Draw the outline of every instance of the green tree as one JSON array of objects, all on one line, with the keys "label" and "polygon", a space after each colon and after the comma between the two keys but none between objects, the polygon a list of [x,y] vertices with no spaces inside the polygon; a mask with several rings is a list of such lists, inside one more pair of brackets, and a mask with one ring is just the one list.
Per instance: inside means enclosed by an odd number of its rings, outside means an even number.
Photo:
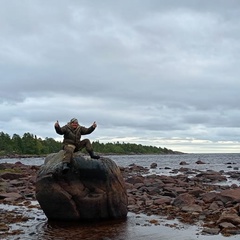
[{"label": "green tree", "polygon": [[[45,155],[50,153],[57,152],[62,148],[62,142],[56,141],[52,138],[45,138],[43,141],[41,138],[37,138],[37,136],[30,133],[25,133],[22,138],[18,134],[13,134],[12,138],[7,134],[3,132],[0,132],[0,154],[2,155],[18,153],[16,154]],[[130,143],[122,143],[118,142],[114,143],[101,143],[98,141],[92,143],[93,145],[94,151],[101,153],[108,154],[174,154],[174,151],[170,149],[153,146],[144,146],[140,144]]]},{"label": "green tree", "polygon": [[27,133],[25,133],[22,138],[23,149],[22,153],[25,154],[36,154],[36,141],[34,137],[33,138],[33,134]]},{"label": "green tree", "polygon": [[22,140],[20,136],[16,134],[13,134],[12,139],[12,147],[14,152],[18,154],[21,154],[22,152]]},{"label": "green tree", "polygon": [[12,148],[11,139],[9,135],[2,132],[0,132],[0,150],[3,154],[8,153],[12,153],[13,149]]},{"label": "green tree", "polygon": [[42,152],[43,154],[57,152],[62,148],[62,146],[61,142],[56,141],[52,138],[45,138],[45,140],[43,142],[43,152]]}]

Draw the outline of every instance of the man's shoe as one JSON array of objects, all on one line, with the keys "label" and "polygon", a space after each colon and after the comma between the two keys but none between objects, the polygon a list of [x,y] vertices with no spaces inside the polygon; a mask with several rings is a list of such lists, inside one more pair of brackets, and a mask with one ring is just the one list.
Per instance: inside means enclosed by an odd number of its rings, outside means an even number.
[{"label": "man's shoe", "polygon": [[92,159],[99,159],[101,157],[99,155],[95,155],[93,151],[90,151],[89,154]]},{"label": "man's shoe", "polygon": [[65,174],[69,171],[70,167],[69,168],[69,163],[64,162],[63,165],[62,169],[62,173]]},{"label": "man's shoe", "polygon": [[98,155],[92,155],[91,158],[95,159],[99,159],[101,157]]}]

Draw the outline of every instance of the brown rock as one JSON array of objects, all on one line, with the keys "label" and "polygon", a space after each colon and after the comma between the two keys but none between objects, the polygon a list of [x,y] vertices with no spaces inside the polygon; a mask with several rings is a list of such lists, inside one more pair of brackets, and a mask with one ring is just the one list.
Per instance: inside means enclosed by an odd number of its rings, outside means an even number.
[{"label": "brown rock", "polygon": [[41,207],[46,215],[49,219],[66,220],[95,220],[117,218],[123,218],[127,216],[128,198],[124,182],[120,170],[112,160],[107,158],[102,158],[98,160],[90,159],[85,159],[80,153],[76,153],[74,156],[71,168],[66,175],[62,173],[62,160],[64,156],[64,151],[60,151],[59,153],[49,155],[46,159],[44,164],[38,173],[36,183],[36,197]]},{"label": "brown rock", "polygon": [[177,195],[180,194],[188,192],[187,191],[187,190],[181,187],[173,186],[171,187],[168,186],[164,187],[164,190],[169,192],[173,192],[177,194]]},{"label": "brown rock", "polygon": [[194,177],[194,181],[195,180],[199,179],[200,181],[207,182],[216,182],[225,181],[227,180],[226,176],[225,176],[218,172],[212,171],[208,171],[206,172],[202,172],[198,174]]},{"label": "brown rock", "polygon": [[218,227],[214,228],[204,228],[202,232],[203,232],[203,234],[218,235],[220,231],[220,228],[216,228]]},{"label": "brown rock", "polygon": [[236,228],[236,226],[231,223],[227,222],[223,222],[219,224],[219,227],[222,228]]},{"label": "brown rock", "polygon": [[134,176],[127,178],[125,181],[128,183],[134,184],[139,183],[143,183],[144,182],[144,178],[140,176],[135,177],[137,176]]},{"label": "brown rock", "polygon": [[240,224],[240,217],[236,214],[223,213],[220,217],[217,222],[219,224],[223,222],[226,222],[231,223],[237,226],[238,225]]},{"label": "brown rock", "polygon": [[0,195],[0,199],[4,199],[5,203],[6,201],[9,202],[15,201],[17,200],[23,197],[22,196],[22,195],[18,194],[20,193],[13,192],[9,192],[11,193],[1,193]]},{"label": "brown rock", "polygon": [[202,212],[202,207],[196,204],[191,204],[193,205],[188,205],[187,207],[187,205],[182,207],[181,210],[184,212]]},{"label": "brown rock", "polygon": [[166,204],[170,204],[171,203],[173,199],[170,197],[166,196],[163,196],[159,197],[160,198],[155,199],[153,203],[159,205]]},{"label": "brown rock", "polygon": [[193,188],[195,189],[191,189],[187,192],[190,194],[194,196],[194,197],[198,197],[203,194],[205,194],[205,191],[198,187]]},{"label": "brown rock", "polygon": [[218,210],[219,208],[218,204],[216,202],[212,202],[209,207],[208,209],[214,211]]},{"label": "brown rock", "polygon": [[7,224],[1,222],[0,225],[0,232],[5,232],[9,230],[9,228]]},{"label": "brown rock", "polygon": [[175,198],[173,202],[173,206],[179,207],[180,208],[184,206],[188,206],[194,204],[195,200],[193,196],[187,193],[182,193],[184,194],[181,194],[177,197]]},{"label": "brown rock", "polygon": [[151,169],[153,169],[157,168],[157,163],[152,163],[150,166]]},{"label": "brown rock", "polygon": [[196,161],[196,164],[206,164],[206,163],[200,160]]},{"label": "brown rock", "polygon": [[219,194],[215,192],[209,192],[201,195],[202,199],[205,203],[210,203],[214,201],[216,198],[217,200],[217,198]]},{"label": "brown rock", "polygon": [[180,165],[189,165],[187,162],[183,161],[182,162],[181,160]]},{"label": "brown rock", "polygon": [[2,173],[0,176],[1,178],[5,179],[14,180],[12,179],[17,179],[21,178],[25,176],[24,174],[16,173],[8,172],[4,172],[6,173]]},{"label": "brown rock", "polygon": [[218,199],[222,201],[222,202],[226,204],[228,202],[240,203],[240,188],[236,188],[234,189],[230,189],[221,191],[218,196]]}]

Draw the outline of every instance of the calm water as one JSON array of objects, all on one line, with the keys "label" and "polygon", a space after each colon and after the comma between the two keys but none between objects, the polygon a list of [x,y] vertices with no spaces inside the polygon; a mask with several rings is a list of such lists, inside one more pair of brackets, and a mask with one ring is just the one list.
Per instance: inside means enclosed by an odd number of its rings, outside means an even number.
[{"label": "calm water", "polygon": [[[205,236],[200,234],[201,230],[201,226],[189,226],[178,223],[178,227],[171,228],[177,222],[166,220],[159,216],[136,215],[130,212],[126,220],[97,223],[90,223],[86,224],[61,222],[49,222],[42,211],[36,208],[28,209],[0,204],[0,208],[18,211],[31,218],[30,220],[24,223],[12,225],[12,229],[22,229],[24,233],[19,236],[13,236],[5,239],[8,240],[26,239],[51,240],[79,239],[92,240],[143,240],[147,239],[160,240],[232,240],[240,239],[240,236],[224,237],[220,235],[214,236]],[[150,167],[151,163],[157,163],[158,167],[152,171],[158,174],[163,174],[170,175],[172,169],[178,169],[182,166],[178,165],[182,161],[186,161],[189,165],[184,166],[192,169],[205,170],[212,169],[210,170],[238,171],[240,168],[240,154],[186,154],[182,155],[136,155],[114,156],[107,156],[116,162],[119,166],[127,166],[134,163],[146,167]],[[0,159],[0,163],[5,162],[14,163],[20,161],[25,164],[32,165],[42,165],[45,159],[39,158],[34,159]],[[158,220],[159,225],[153,225],[148,222],[153,219]],[[201,165],[195,163],[200,160],[207,164]]]},{"label": "calm water", "polygon": [[[185,161],[188,165],[184,166],[191,169],[204,170],[209,170],[209,169],[217,171],[223,170],[224,171],[238,171],[240,168],[240,153],[235,153],[231,154],[230,153],[226,154],[192,154],[170,155],[119,155],[103,156],[110,158],[116,162],[120,166],[126,167],[131,164],[135,164],[146,167],[150,167],[151,163],[157,163],[157,169],[151,170],[157,174],[164,174],[169,175],[173,169],[178,169],[183,166],[180,167],[180,162]],[[16,163],[14,162],[20,161],[25,164],[30,165],[42,165],[45,159],[42,158],[28,158],[24,159],[0,159],[0,163],[3,162]],[[199,160],[204,162],[207,164],[195,164]]]},{"label": "calm water", "polygon": [[[104,154],[104,157],[108,157],[115,161],[119,165],[124,167],[134,163],[139,165],[149,167],[150,163],[156,162],[158,165],[158,167],[172,167],[170,168],[179,167],[180,161],[185,161],[191,165],[188,167],[197,167],[201,166],[196,164],[196,161],[201,160],[207,164],[204,168],[213,167],[219,169],[224,166],[228,163],[233,163],[240,167],[240,153],[222,153],[220,154],[192,154],[170,155],[113,155],[109,156]],[[43,158],[25,158],[21,159],[17,158],[11,159],[0,159],[0,163],[3,162],[15,163],[16,161],[20,161],[25,164],[32,165],[39,165],[43,164],[44,160]]]}]

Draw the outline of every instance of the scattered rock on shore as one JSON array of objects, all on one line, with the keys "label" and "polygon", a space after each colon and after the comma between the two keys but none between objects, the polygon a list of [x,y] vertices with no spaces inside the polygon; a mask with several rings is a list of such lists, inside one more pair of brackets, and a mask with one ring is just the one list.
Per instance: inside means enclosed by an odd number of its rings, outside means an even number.
[{"label": "scattered rock on shore", "polygon": [[[228,173],[209,171],[204,171],[200,172],[193,169],[183,168],[179,171],[175,172],[179,174],[175,176],[169,176],[149,174],[149,169],[144,167],[133,164],[130,166],[120,168],[127,189],[128,199],[128,210],[135,213],[143,213],[149,215],[155,215],[166,216],[170,219],[178,219],[184,223],[196,224],[202,222],[203,231],[202,234],[222,234],[226,236],[236,234],[240,234],[240,188],[235,184],[230,186],[217,184],[228,179],[224,176],[227,174],[229,178],[236,180],[240,180],[240,174],[237,172],[226,172]],[[18,162],[14,164],[0,163],[0,203],[16,205],[23,204],[28,204],[29,200],[36,200],[35,195],[35,191],[36,175],[39,170],[39,166],[29,166]],[[5,230],[4,235],[8,233],[8,223],[1,220],[0,233],[1,238],[1,231]],[[11,213],[6,211],[1,211],[1,219],[7,219]],[[188,174],[196,173],[193,178]]]},{"label": "scattered rock on shore", "polygon": [[[200,173],[197,170],[195,177],[188,177],[189,168],[184,171],[181,171],[181,174],[174,176],[160,176],[153,174],[144,177],[138,174],[143,168],[140,166],[134,166],[134,169],[131,165],[131,168],[122,169],[127,188],[129,201],[129,210],[135,213],[144,213],[150,215],[159,215],[168,216],[169,219],[174,219],[176,218],[183,222],[187,223],[194,224],[200,221],[204,221],[203,228],[204,226],[203,234],[218,234],[221,232],[224,236],[236,234],[240,234],[240,189],[237,185],[229,186],[218,185],[217,182],[227,181],[227,179],[222,172],[208,171],[204,171]],[[236,177],[236,173],[232,172],[230,176]],[[191,169],[191,174],[194,172]]]}]

